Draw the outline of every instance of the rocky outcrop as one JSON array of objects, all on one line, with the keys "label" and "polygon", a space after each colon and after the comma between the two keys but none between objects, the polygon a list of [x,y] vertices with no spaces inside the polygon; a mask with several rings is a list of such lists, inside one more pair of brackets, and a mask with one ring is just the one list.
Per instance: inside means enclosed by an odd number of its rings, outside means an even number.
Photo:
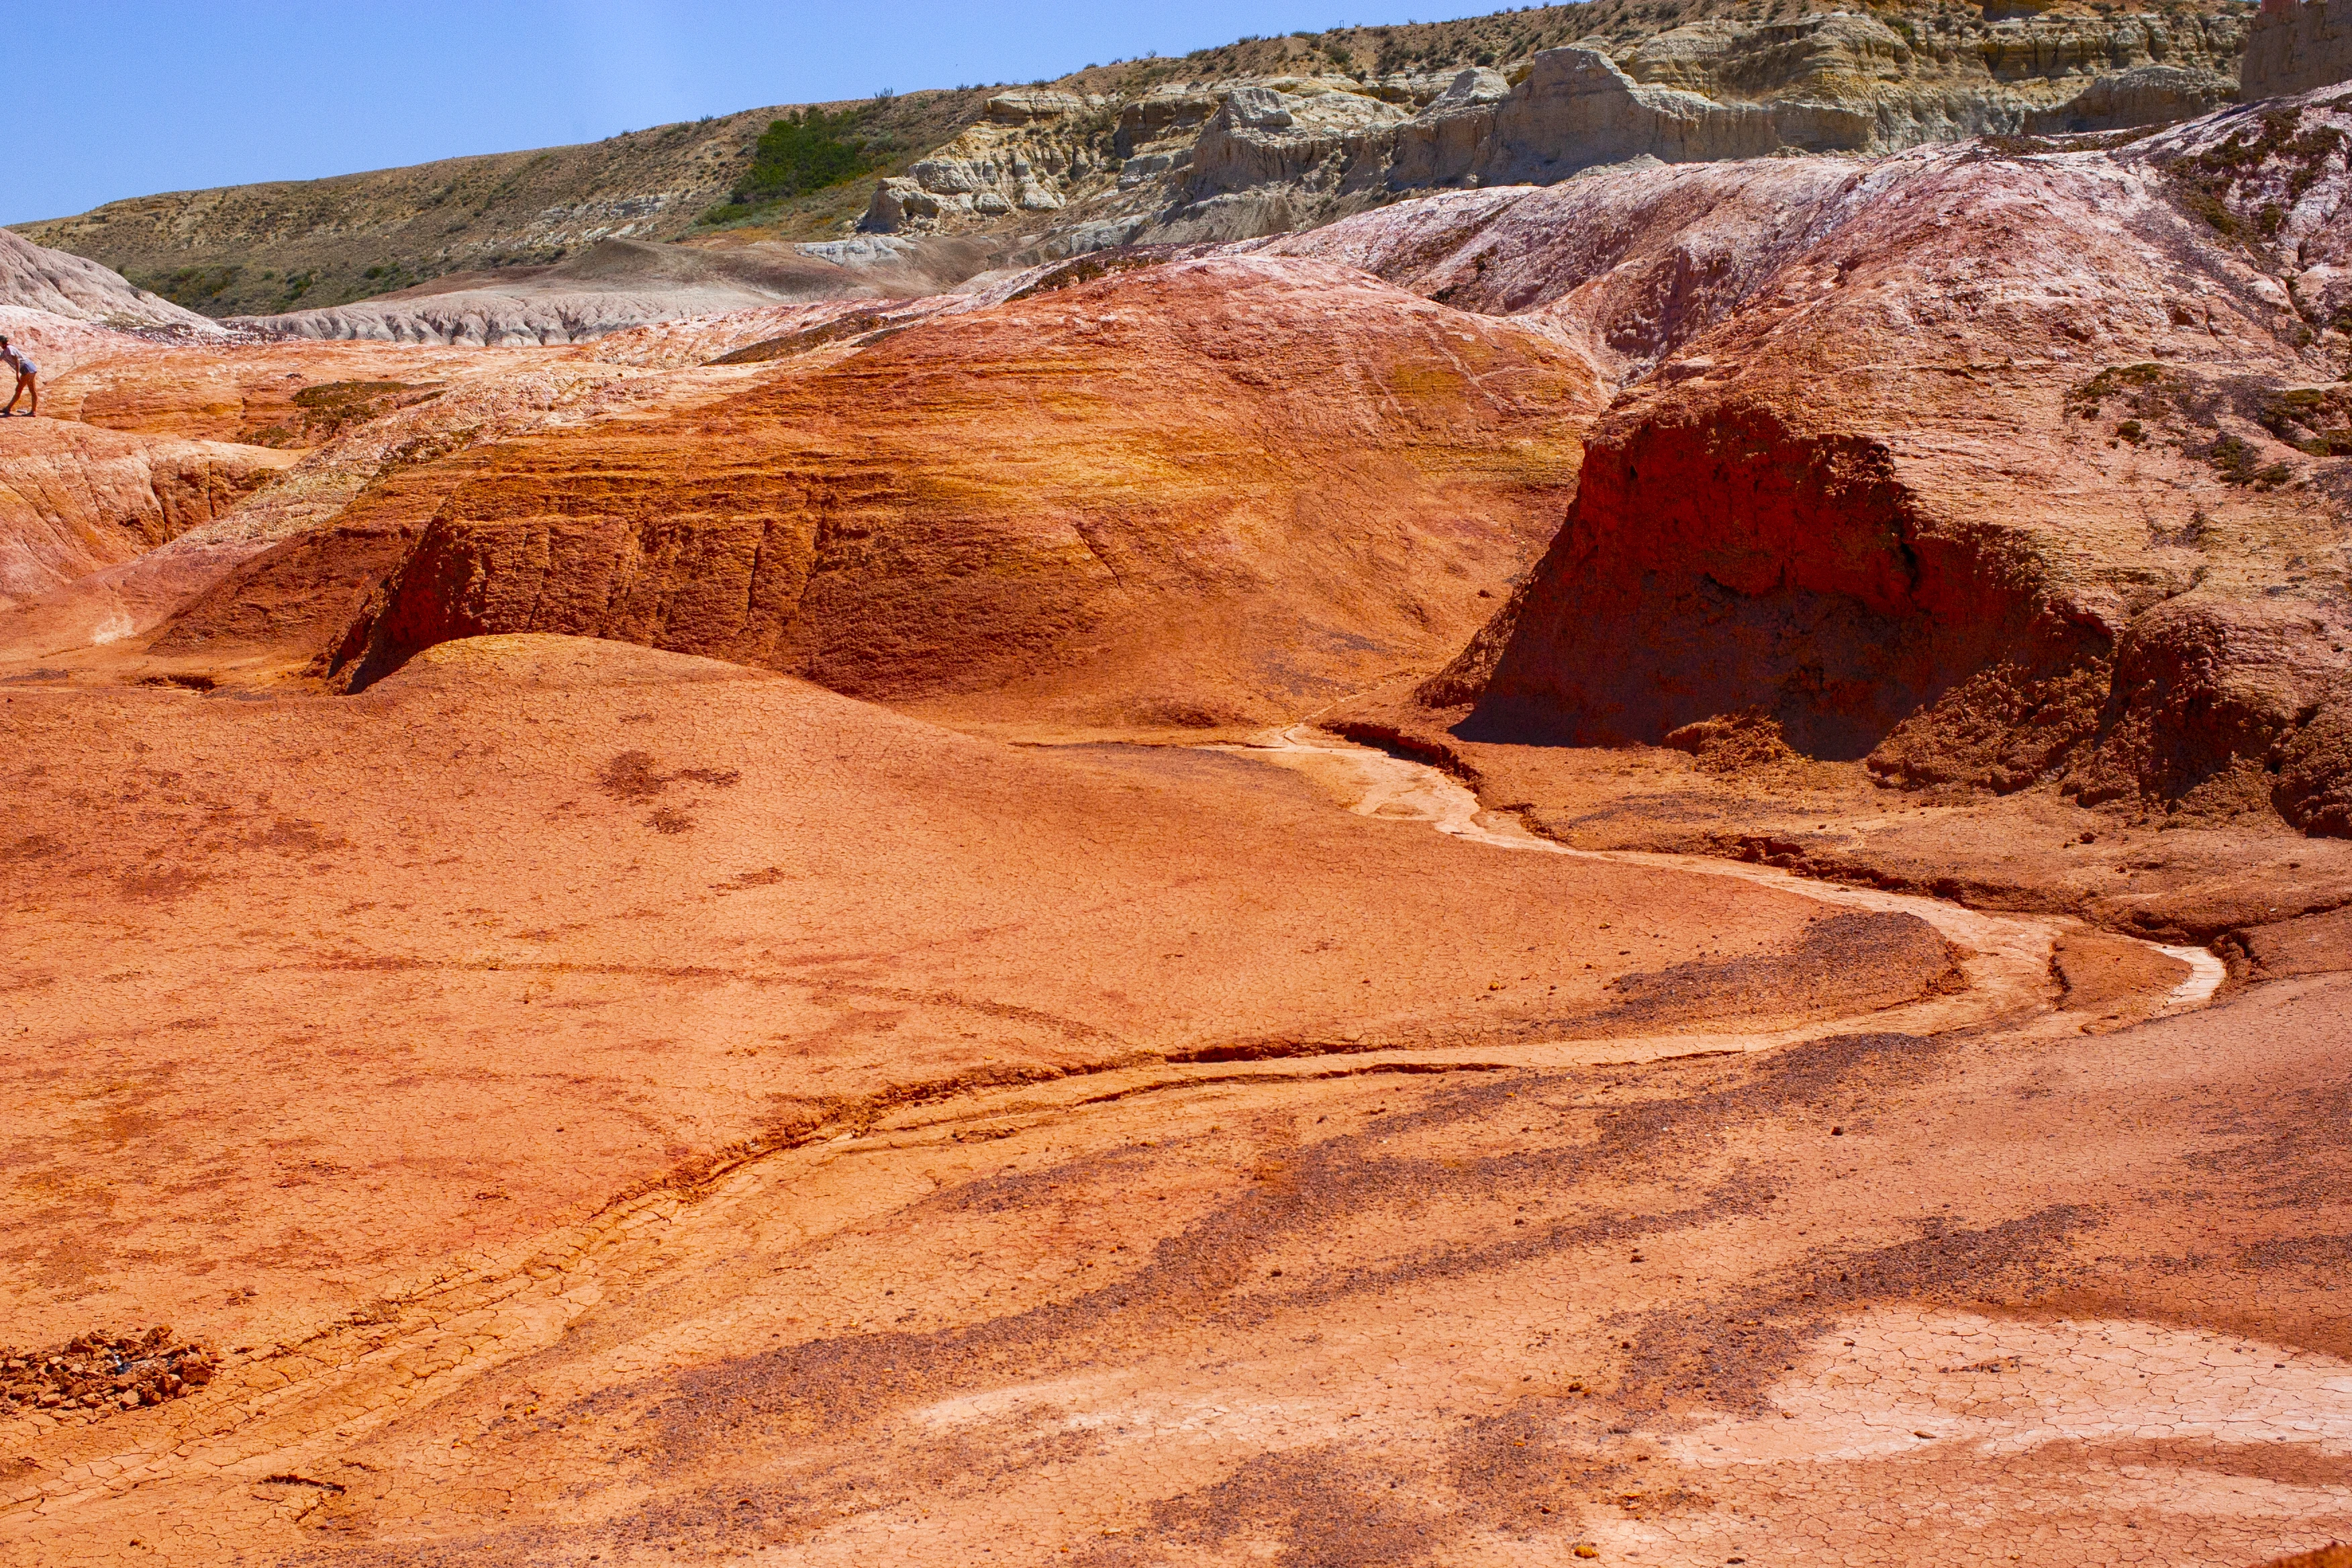
[{"label": "rocky outcrop", "polygon": [[1753,712],[1808,755],[1863,759],[1890,784],[2059,789],[2081,802],[2222,814],[2273,810],[2308,831],[2340,831],[2339,719],[2352,637],[2341,513],[2352,417],[2326,389],[2351,344],[2341,326],[2345,112],[2314,96],[2283,114],[2230,110],[2114,153],[2000,158],[1964,149],[1908,153],[1874,163],[1802,160],[1600,174],[1538,192],[1468,193],[1396,206],[1277,243],[1365,266],[1459,303],[1541,318],[1611,376],[1647,377],[1591,429],[1577,501],[1542,564],[1424,698],[1471,708],[1465,735],[1587,742],[1660,742],[1684,727]]},{"label": "rocky outcrop", "polygon": [[1510,60],[1421,75],[1301,75],[1161,85],[1116,108],[1117,130],[1103,145],[1103,109],[983,121],[961,138],[956,157],[928,163],[877,190],[864,224],[879,232],[1007,231],[1050,255],[1112,244],[1238,239],[1325,223],[1410,193],[1442,187],[1553,183],[1591,168],[1643,159],[1677,163],[1825,152],[1872,153],[1981,135],[2081,133],[2168,123],[2200,114],[2233,96],[2242,26],[2231,16],[2031,16],[1995,21],[1946,11],[1927,15],[1818,13],[1782,21],[1712,16],[1616,41],[1599,37]]},{"label": "rocky outcrop", "polygon": [[2075,97],[2054,108],[2032,111],[2024,117],[2022,129],[2032,135],[2062,135],[2166,124],[2195,117],[2236,98],[2236,83],[2221,72],[2165,66],[2144,66],[2098,78]]},{"label": "rocky outcrop", "polygon": [[1102,132],[1105,101],[1098,97],[1040,90],[999,94],[987,100],[982,118],[939,150],[912,164],[906,174],[878,183],[863,226],[876,232],[921,231],[940,226],[945,219],[985,220],[1010,214],[1053,213],[1064,205],[1063,187],[1096,169],[1083,144],[1088,134]]},{"label": "rocky outcrop", "polygon": [[[1466,310],[1534,319],[1573,346],[1612,385],[1636,382],[1768,289],[1799,257],[1878,195],[1902,163],[1875,169],[1836,159],[1786,159],[1764,164],[1645,165],[1592,171],[1558,186],[1454,192],[1397,205],[1366,216],[1265,242],[1268,253],[1308,256],[1356,267]],[[1667,372],[1678,376],[1706,374],[1707,364],[1685,360]]]},{"label": "rocky outcrop", "polygon": [[2300,93],[2352,78],[2352,5],[2327,0],[2263,0],[2248,37],[2241,75],[2242,96],[2249,100]]},{"label": "rocky outcrop", "polygon": [[2338,689],[2326,703],[2311,704],[2294,713],[2291,727],[2276,742],[2274,759],[2278,772],[2273,797],[2284,818],[2310,834],[2352,838],[2352,693]]}]

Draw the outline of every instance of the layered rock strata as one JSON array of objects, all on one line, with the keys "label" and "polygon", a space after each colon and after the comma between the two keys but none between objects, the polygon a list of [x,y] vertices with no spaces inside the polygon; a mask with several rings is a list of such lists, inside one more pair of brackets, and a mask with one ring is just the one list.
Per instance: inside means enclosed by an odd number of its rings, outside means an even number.
[{"label": "layered rock strata", "polygon": [[[1865,12],[1601,1],[1447,23],[1338,30],[1082,70],[1054,83],[916,94],[855,106],[858,138],[884,177],[799,197],[749,229],[698,224],[744,170],[772,110],[626,134],[596,145],[470,159],[331,180],[147,197],[31,226],[33,237],[100,258],[222,317],[257,317],[271,331],[401,341],[562,343],[639,322],[751,304],[674,279],[558,289],[562,275],[601,247],[679,240],[720,252],[761,233],[803,269],[823,270],[825,247],[852,234],[965,237],[982,242],[941,288],[976,272],[1122,244],[1229,241],[1297,229],[1431,188],[1559,179],[1584,168],[1647,156],[1675,163],[1832,150],[1873,154],[1972,135],[2096,132],[2178,121],[2236,94],[2247,21],[2231,0],[2126,13],[1888,6]],[[415,304],[419,279],[444,297]]]},{"label": "layered rock strata", "polygon": [[2249,100],[2299,93],[2352,78],[2352,14],[2340,4],[2332,8],[2326,0],[2263,0],[2249,35],[2242,68],[2242,96]]},{"label": "layered rock strata", "polygon": [[1457,641],[1543,539],[1570,491],[1578,450],[1572,432],[1599,396],[1590,369],[1539,331],[1414,298],[1351,271],[1300,259],[1235,258],[1148,268],[886,331],[745,367],[757,380],[740,395],[671,422],[619,426],[488,448],[406,508],[416,542],[375,604],[326,659],[338,680],[363,686],[433,643],[492,631],[559,631],[611,637],[790,670],[859,695],[1098,723],[1211,725],[1278,717],[1315,692],[1335,695]]},{"label": "layered rock strata", "polygon": [[130,435],[63,420],[44,419],[0,424],[0,610],[109,565],[123,563],[228,512],[296,460],[296,454],[243,445]]},{"label": "layered rock strata", "polygon": [[2089,802],[2133,798],[2222,812],[2273,809],[2309,831],[2338,831],[2337,720],[2352,666],[2347,552],[2336,378],[2351,346],[2340,329],[2347,109],[2317,96],[2281,110],[2232,111],[2112,153],[1998,156],[1976,148],[1916,153],[1866,165],[1797,161],[1604,175],[1543,191],[1447,198],[1352,220],[1279,247],[1353,259],[1463,305],[1538,314],[1617,374],[1649,374],[1592,428],[1578,500],[1542,564],[1459,660],[1424,689],[1430,703],[1473,703],[1469,734],[1591,742],[1658,742],[1690,723],[1754,710],[1811,756],[1862,758],[1888,781],[2013,790],[2046,783]]},{"label": "layered rock strata", "polygon": [[1641,159],[1695,163],[1806,152],[1885,153],[1916,144],[1989,134],[2070,133],[2167,123],[2197,115],[2234,97],[2242,26],[2235,17],[2188,16],[1980,20],[1948,12],[1916,19],[1830,12],[1787,20],[1699,19],[1614,45],[1599,38],[1490,67],[1377,78],[1334,73],[1162,85],[1123,103],[1065,94],[1023,94],[999,104],[942,152],[877,188],[865,226],[881,232],[1009,231],[1064,250],[1107,243],[1241,238],[1299,227],[1430,187],[1554,182],[1589,167]]}]

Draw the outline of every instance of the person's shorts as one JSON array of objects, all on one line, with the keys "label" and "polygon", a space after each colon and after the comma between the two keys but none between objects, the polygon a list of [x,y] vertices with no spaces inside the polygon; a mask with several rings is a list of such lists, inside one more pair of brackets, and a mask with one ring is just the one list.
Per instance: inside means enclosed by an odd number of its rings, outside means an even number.
[{"label": "person's shorts", "polygon": [[23,377],[31,377],[37,375],[37,367],[35,363],[29,361],[19,361],[19,374]]}]

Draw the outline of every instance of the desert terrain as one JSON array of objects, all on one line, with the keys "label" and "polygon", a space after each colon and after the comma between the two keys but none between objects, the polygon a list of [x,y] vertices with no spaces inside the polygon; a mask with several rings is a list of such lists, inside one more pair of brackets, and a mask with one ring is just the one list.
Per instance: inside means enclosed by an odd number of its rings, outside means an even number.
[{"label": "desert terrain", "polygon": [[[0,329],[41,363],[41,415],[0,428],[0,1563],[740,1564],[2342,1564],[2352,1532],[2352,108],[2323,18],[2268,12],[1952,17],[1943,43],[1877,18],[1540,11],[1235,47],[1214,89],[1141,72],[904,110],[954,142],[822,200],[896,226],[809,242],[671,229],[269,317],[203,315],[40,235],[0,232]],[[1016,141],[1057,205],[953,203]],[[1874,105],[1880,132],[1814,136],[1803,82]],[[1073,152],[1097,131],[1171,160],[1132,181]],[[408,222],[399,181],[354,175],[378,219]]]}]

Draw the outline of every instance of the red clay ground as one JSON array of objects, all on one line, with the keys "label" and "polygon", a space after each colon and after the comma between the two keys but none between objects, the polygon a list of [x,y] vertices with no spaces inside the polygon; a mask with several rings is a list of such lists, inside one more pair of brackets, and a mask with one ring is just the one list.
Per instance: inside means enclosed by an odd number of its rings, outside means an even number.
[{"label": "red clay ground", "polygon": [[16,1416],[0,1560],[425,1562],[757,1560],[1457,1563],[1594,1551],[1627,1562],[1979,1561],[1994,1545],[2042,1561],[2249,1562],[2352,1528],[2341,1302],[2343,984],[2326,975],[2254,986],[2217,1008],[2091,1038],[2054,980],[1967,1017],[1979,963],[1908,914],[1841,911],[1790,888],[1509,850],[1347,810],[1312,778],[1227,753],[1003,748],[756,672],[610,644],[534,637],[447,644],[355,699],[12,685],[0,707],[9,765],[8,1322],[20,1344],[162,1321],[225,1352],[217,1380],[151,1408]]},{"label": "red clay ground", "polygon": [[[2352,1533],[2352,1236],[2340,1133],[2352,1104],[2352,709],[2345,705],[2345,142],[2352,110],[2315,98],[2280,119],[2230,113],[2112,153],[1984,147],[1642,172],[1396,205],[1273,247],[1038,270],[953,298],[752,312],[528,352],[139,341],[63,317],[38,328],[53,418],[0,426],[0,1563],[2251,1563]],[[1342,748],[1316,721],[1443,764]]]}]

